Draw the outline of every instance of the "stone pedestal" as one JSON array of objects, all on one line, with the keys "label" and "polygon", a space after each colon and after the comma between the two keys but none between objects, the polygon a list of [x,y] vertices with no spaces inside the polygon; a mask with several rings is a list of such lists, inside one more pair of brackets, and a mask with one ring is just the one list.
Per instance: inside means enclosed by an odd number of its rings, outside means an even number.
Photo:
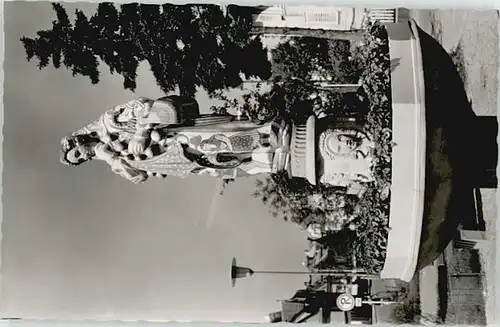
[{"label": "stone pedestal", "polygon": [[[371,149],[373,145],[368,136],[364,134],[361,127],[352,119],[338,119],[326,118],[318,119],[313,115],[303,124],[295,124],[291,126],[290,161],[289,173],[292,177],[305,178],[313,185],[321,184],[339,187],[361,189],[360,184],[371,181]],[[358,193],[357,189],[354,194]]]}]

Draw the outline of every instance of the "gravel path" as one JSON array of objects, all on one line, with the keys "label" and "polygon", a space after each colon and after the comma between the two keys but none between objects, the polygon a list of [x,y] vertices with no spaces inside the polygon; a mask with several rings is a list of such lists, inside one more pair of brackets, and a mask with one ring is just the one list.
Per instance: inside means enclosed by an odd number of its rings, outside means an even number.
[{"label": "gravel path", "polygon": [[[450,52],[460,45],[463,51],[465,66],[466,81],[465,83],[467,92],[477,115],[497,116],[497,115],[499,52],[499,15],[497,11],[445,10],[420,10],[412,12],[411,16],[415,19],[421,28],[438,39],[446,50]],[[495,292],[496,230],[497,209],[496,198],[496,190],[482,189],[483,213],[486,224],[486,230],[488,241],[480,251],[483,270],[485,274],[486,315],[488,324],[493,324],[495,320]]]},{"label": "gravel path", "polygon": [[[466,89],[477,115],[497,115],[498,83],[498,27],[499,17],[497,12],[493,11],[481,12],[482,11],[448,10],[435,12],[435,21],[441,22],[442,43],[446,50],[452,50],[460,43],[463,49],[467,79],[466,84]],[[481,193],[483,202],[483,213],[486,224],[488,242],[480,251],[481,258],[486,284],[485,290],[486,312],[488,324],[492,324],[496,321],[495,316],[495,283],[496,275],[495,271],[496,251],[496,223],[497,215],[496,190],[482,189]]]}]

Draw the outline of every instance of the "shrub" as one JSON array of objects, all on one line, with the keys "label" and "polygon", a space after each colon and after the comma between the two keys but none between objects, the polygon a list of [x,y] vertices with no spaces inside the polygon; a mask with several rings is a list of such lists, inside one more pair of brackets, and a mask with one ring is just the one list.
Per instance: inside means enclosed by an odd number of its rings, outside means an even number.
[{"label": "shrub", "polygon": [[407,299],[401,303],[396,305],[391,313],[390,317],[391,323],[398,324],[420,324],[420,319],[421,313],[419,301],[414,299]]},{"label": "shrub", "polygon": [[357,226],[358,237],[356,246],[358,255],[357,259],[359,264],[373,272],[378,272],[383,268],[388,232],[390,195],[392,151],[393,144],[392,139],[392,110],[390,92],[390,62],[387,33],[384,27],[377,24],[368,27],[365,33],[364,44],[358,53],[359,59],[365,69],[361,77],[363,87],[360,96],[367,105],[368,111],[365,116],[365,129],[372,137],[375,145],[372,168],[376,180],[368,185],[368,190],[357,205],[358,211],[358,216],[355,222]]}]

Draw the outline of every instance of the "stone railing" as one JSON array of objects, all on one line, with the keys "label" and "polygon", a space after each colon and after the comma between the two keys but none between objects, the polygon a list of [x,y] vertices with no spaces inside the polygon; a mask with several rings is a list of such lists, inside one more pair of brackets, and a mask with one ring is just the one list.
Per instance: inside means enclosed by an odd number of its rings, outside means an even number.
[{"label": "stone railing", "polygon": [[372,21],[378,21],[382,23],[393,23],[397,22],[397,9],[387,9],[377,8],[367,9],[367,15],[369,20]]}]

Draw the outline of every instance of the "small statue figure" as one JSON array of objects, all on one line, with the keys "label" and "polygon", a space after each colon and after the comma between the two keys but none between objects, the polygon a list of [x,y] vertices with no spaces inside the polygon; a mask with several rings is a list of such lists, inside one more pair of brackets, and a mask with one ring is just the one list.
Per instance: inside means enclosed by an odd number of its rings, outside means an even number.
[{"label": "small statue figure", "polygon": [[207,175],[222,178],[231,178],[271,172],[273,163],[273,154],[276,149],[277,137],[274,131],[277,127],[276,122],[256,123],[246,120],[238,120],[232,115],[200,114],[196,101],[175,96],[171,96],[155,100],[140,98],[115,107],[107,111],[97,120],[62,140],[61,149],[61,163],[74,166],[93,159],[101,160],[109,164],[114,172],[135,183],[144,182],[150,176],[164,177],[169,176],[185,177],[191,174]]}]

